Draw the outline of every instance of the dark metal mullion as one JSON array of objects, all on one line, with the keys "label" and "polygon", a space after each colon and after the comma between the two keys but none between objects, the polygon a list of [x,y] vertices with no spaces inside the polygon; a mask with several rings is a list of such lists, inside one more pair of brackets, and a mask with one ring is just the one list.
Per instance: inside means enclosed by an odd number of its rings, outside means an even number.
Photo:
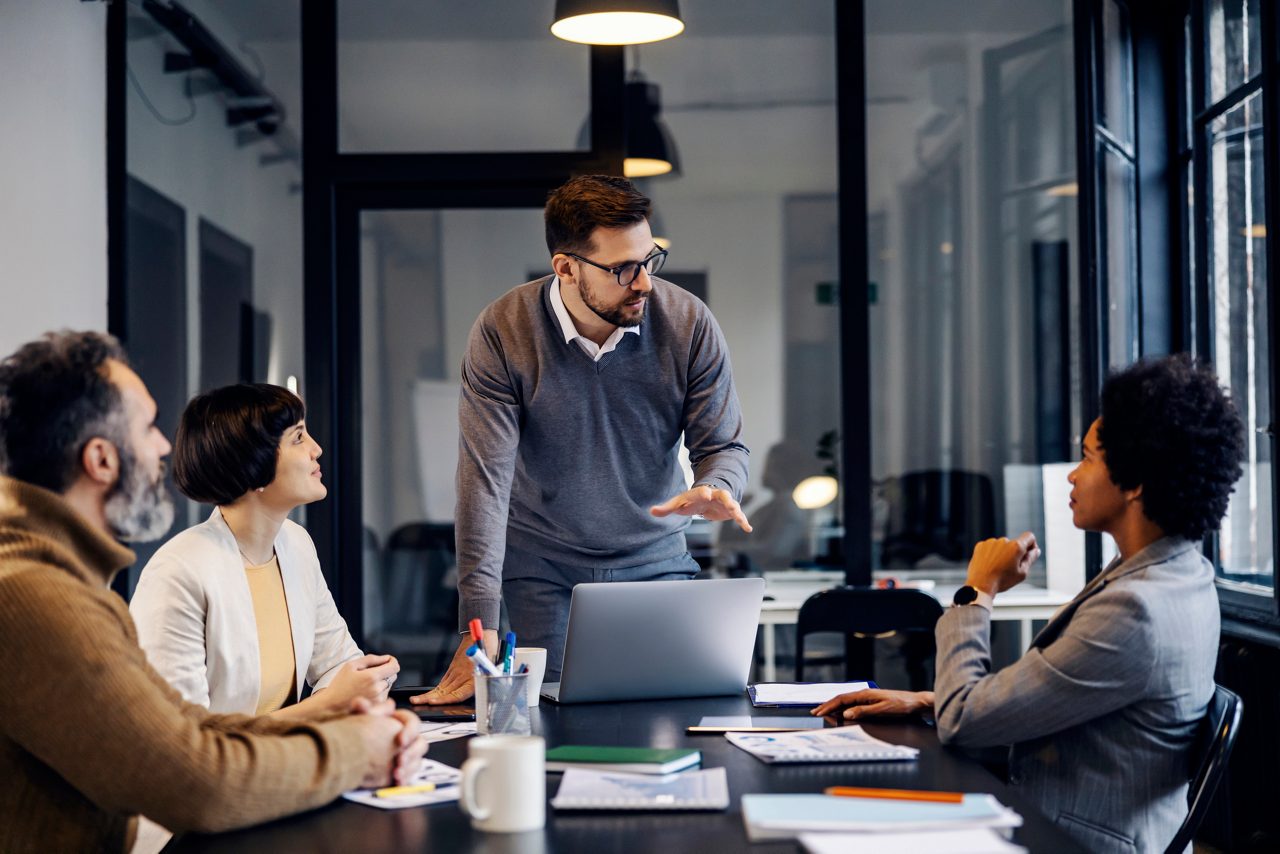
[{"label": "dark metal mullion", "polygon": [[842,285],[839,303],[841,415],[843,438],[841,444],[845,546],[845,582],[850,585],[870,585],[872,578],[871,551],[871,381],[870,372],[867,227],[865,3],[861,0],[835,1],[838,169],[839,275]]},{"label": "dark metal mullion", "polygon": [[[1190,318],[1190,342],[1192,351],[1201,358],[1211,358],[1210,312],[1212,308],[1208,284],[1209,280],[1208,219],[1210,209],[1206,123],[1192,119],[1190,144],[1192,151],[1192,180],[1195,209],[1192,227],[1195,238],[1195,274],[1192,283],[1192,314]],[[1191,70],[1192,110],[1197,116],[1204,110],[1205,88],[1204,72],[1205,63],[1203,3],[1194,3],[1191,12],[1191,36],[1192,66]]]},{"label": "dark metal mullion", "polygon": [[599,157],[591,152],[504,152],[500,153],[452,153],[338,154],[333,162],[333,181],[343,185],[402,184],[406,182],[439,185],[507,185],[511,182],[541,178],[555,186],[564,181],[567,175],[592,170],[621,174],[621,155],[614,158]]},{"label": "dark metal mullion", "polygon": [[1106,127],[1099,123],[1095,128],[1096,137],[1099,143],[1123,158],[1131,164],[1136,163],[1136,148],[1126,144],[1113,135]]},{"label": "dark metal mullion", "polygon": [[[127,33],[126,5],[117,1],[106,7],[105,48],[106,63],[105,76],[106,143],[105,159],[107,213],[107,329],[127,346],[127,230],[127,106],[126,99]],[[128,599],[130,572],[126,570],[116,574],[111,587],[123,598]]]},{"label": "dark metal mullion", "polygon": [[[1261,46],[1263,57],[1263,126],[1268,131],[1264,138],[1264,216],[1267,223],[1280,222],[1280,105],[1277,81],[1280,74],[1280,61],[1276,58],[1280,40],[1280,18],[1273,4],[1262,4],[1259,11],[1262,30]],[[1280,477],[1276,476],[1274,462],[1280,449],[1280,440],[1275,429],[1277,404],[1280,400],[1280,373],[1277,369],[1277,334],[1280,330],[1280,307],[1277,303],[1278,289],[1275,284],[1280,266],[1280,240],[1276,240],[1273,229],[1264,243],[1267,268],[1265,287],[1268,304],[1267,322],[1270,424],[1267,432],[1272,466],[1271,487],[1272,529],[1272,614],[1280,618],[1280,598],[1276,594],[1276,556],[1280,555],[1280,526],[1277,522],[1276,511],[1280,506]],[[1251,432],[1249,441],[1256,441]],[[1246,429],[1252,430],[1252,425],[1246,425]]]},{"label": "dark metal mullion", "polygon": [[[1263,88],[1263,78],[1267,74],[1264,63],[1264,72],[1245,82],[1207,108],[1203,108],[1194,116],[1194,122],[1201,124],[1206,124],[1243,102],[1250,96]],[[1203,91],[1203,78],[1200,79],[1201,86],[1199,90]]]},{"label": "dark metal mullion", "polygon": [[341,387],[337,383],[338,350],[334,220],[335,200],[332,179],[338,146],[338,96],[337,15],[336,0],[312,0],[299,4],[301,47],[303,214],[304,334],[305,371],[301,391],[308,404],[308,428],[326,453],[330,499],[308,506],[307,527],[316,547],[322,570],[353,635],[362,642],[362,611],[357,602],[344,601],[344,575],[354,569],[341,564],[341,513],[339,505],[346,488],[343,458],[351,449],[343,432],[337,399]]},{"label": "dark metal mullion", "polygon": [[362,436],[363,388],[361,367],[364,359],[361,336],[360,210],[347,199],[341,187],[334,191],[334,223],[335,315],[333,348],[337,357],[332,374],[338,393],[333,401],[338,432],[342,442],[342,452],[328,467],[336,472],[342,488],[330,502],[336,504],[339,535],[334,548],[337,557],[336,596],[354,636],[363,638],[363,560],[363,445]]},{"label": "dark metal mullion", "polygon": [[[1097,167],[1095,129],[1098,124],[1095,83],[1096,76],[1095,33],[1100,24],[1100,12],[1097,0],[1073,0],[1074,54],[1077,120],[1076,154],[1079,174],[1078,219],[1080,272],[1081,400],[1084,423],[1079,426],[1080,436],[1084,435],[1098,411],[1105,337],[1100,326],[1100,297],[1098,260],[1099,208],[1097,201]],[[1101,570],[1101,540],[1095,532],[1086,535],[1086,576],[1091,579]]]}]

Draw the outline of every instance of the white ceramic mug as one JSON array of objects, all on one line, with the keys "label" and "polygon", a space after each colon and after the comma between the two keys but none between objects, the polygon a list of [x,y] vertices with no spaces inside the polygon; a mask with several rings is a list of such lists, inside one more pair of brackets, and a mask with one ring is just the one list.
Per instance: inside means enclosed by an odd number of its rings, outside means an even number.
[{"label": "white ceramic mug", "polygon": [[459,790],[459,806],[471,819],[472,826],[478,830],[508,833],[539,829],[544,826],[546,810],[545,779],[545,741],[539,736],[499,736],[473,737],[468,748],[469,757],[461,766],[462,778]]},{"label": "white ceramic mug", "polygon": [[516,647],[513,662],[515,670],[519,670],[521,664],[527,664],[529,669],[527,680],[528,692],[528,705],[531,709],[539,705],[541,687],[545,676],[547,653],[546,648],[526,647]]}]

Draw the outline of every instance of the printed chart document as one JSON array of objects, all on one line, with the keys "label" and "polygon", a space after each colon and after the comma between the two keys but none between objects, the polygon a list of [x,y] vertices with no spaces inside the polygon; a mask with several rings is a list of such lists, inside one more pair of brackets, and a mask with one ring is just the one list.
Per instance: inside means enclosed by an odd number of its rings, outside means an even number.
[{"label": "printed chart document", "polygon": [[874,850],[878,854],[920,854],[925,851],[934,854],[1025,854],[1026,849],[1005,839],[996,831],[988,829],[967,829],[942,831],[863,834],[847,833],[804,833],[799,836],[799,842],[808,854],[849,854],[853,852]]},{"label": "printed chart document", "polygon": [[436,786],[435,791],[414,793],[384,797],[375,796],[376,789],[359,789],[344,793],[343,797],[350,801],[381,809],[398,809],[440,803],[450,802],[458,800],[458,787],[461,777],[460,770],[434,760],[424,758],[422,767],[416,775],[403,785],[410,786],[431,783]]},{"label": "printed chart document", "polygon": [[[1003,829],[1021,826],[1022,818],[989,794],[965,794],[962,803],[890,800],[875,798],[843,797],[816,794],[744,794],[740,800],[748,837],[751,841],[794,838],[805,832],[854,832],[877,835],[868,837],[866,841],[875,843],[869,850],[881,851],[878,834],[894,832],[941,831],[981,828]],[[931,844],[915,850],[920,851],[947,850]],[[940,842],[944,837],[940,834],[935,841]]]},{"label": "printed chart document", "polygon": [[728,732],[724,735],[731,743],[767,763],[855,762],[862,761],[896,761],[917,759],[919,751],[914,748],[892,744],[870,736],[858,725],[819,730],[781,733]]},{"label": "printed chart document", "polygon": [[615,772],[604,772],[575,768],[567,769],[551,805],[557,809],[625,810],[723,810],[729,807],[729,792],[725,768],[721,767],[661,776]]},{"label": "printed chart document", "polygon": [[826,683],[759,683],[749,686],[748,690],[753,706],[790,707],[813,707],[825,702],[840,694],[877,687],[874,682],[860,681],[862,682]]}]

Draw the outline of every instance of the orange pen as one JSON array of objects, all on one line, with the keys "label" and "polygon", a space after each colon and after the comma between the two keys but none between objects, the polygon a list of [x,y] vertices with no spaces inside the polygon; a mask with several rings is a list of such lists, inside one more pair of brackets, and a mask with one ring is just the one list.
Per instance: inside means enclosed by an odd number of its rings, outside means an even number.
[{"label": "orange pen", "polygon": [[826,788],[823,793],[830,796],[872,798],[946,803],[962,803],[964,794],[955,792],[921,791],[893,789],[849,787],[836,786]]}]

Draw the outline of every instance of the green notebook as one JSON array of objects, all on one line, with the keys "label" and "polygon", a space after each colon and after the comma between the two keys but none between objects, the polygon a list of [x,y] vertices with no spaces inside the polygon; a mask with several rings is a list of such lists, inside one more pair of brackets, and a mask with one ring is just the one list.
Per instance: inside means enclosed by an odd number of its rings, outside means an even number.
[{"label": "green notebook", "polygon": [[701,760],[701,751],[694,749],[659,749],[635,747],[565,745],[548,750],[546,754],[546,770],[554,772],[574,768],[588,768],[601,771],[616,771],[665,775],[699,764]]}]

